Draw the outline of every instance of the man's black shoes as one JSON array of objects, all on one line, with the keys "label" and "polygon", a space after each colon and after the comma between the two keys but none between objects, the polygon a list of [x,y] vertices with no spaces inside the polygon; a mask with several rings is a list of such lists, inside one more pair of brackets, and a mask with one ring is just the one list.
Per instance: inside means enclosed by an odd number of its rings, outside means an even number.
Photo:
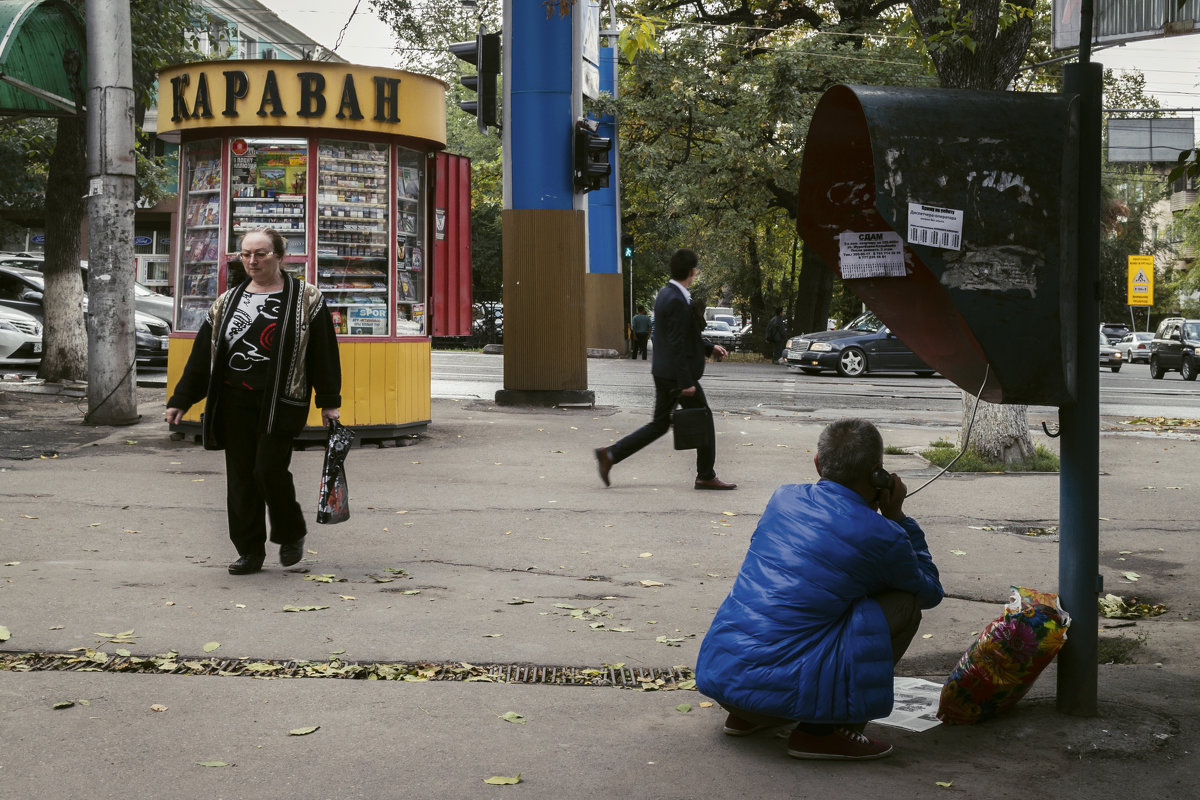
[{"label": "man's black shoes", "polygon": [[264,559],[261,555],[260,557],[241,556],[235,561],[229,564],[227,568],[229,573],[235,575],[242,575],[255,573],[261,571]]},{"label": "man's black shoes", "polygon": [[614,463],[610,450],[606,447],[595,449],[595,454],[598,464],[599,475],[605,486],[610,486],[610,481],[609,475]]},{"label": "man's black shoes", "polygon": [[301,560],[303,556],[303,549],[305,538],[301,537],[298,541],[287,544],[280,545],[280,563],[285,567],[293,566]]}]

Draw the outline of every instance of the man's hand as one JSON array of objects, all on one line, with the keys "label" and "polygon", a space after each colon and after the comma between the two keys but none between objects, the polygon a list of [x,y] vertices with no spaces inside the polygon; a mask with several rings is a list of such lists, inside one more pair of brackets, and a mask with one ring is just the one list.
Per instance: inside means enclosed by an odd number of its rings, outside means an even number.
[{"label": "man's hand", "polygon": [[908,489],[898,474],[892,473],[892,485],[890,489],[881,489],[878,493],[878,508],[881,514],[887,518],[898,522],[904,518],[902,507]]},{"label": "man's hand", "polygon": [[182,420],[185,412],[180,408],[166,408],[165,420],[171,425],[178,425]]},{"label": "man's hand", "polygon": [[728,352],[722,345],[713,345],[712,355],[716,361],[721,361],[727,356]]}]

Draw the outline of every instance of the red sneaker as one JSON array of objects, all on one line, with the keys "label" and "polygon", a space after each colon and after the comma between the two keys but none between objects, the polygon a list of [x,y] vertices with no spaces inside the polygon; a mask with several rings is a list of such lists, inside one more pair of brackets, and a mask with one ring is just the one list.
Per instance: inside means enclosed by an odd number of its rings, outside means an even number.
[{"label": "red sneaker", "polygon": [[833,733],[818,736],[795,730],[790,734],[788,745],[788,756],[800,759],[840,760],[867,760],[883,758],[891,754],[893,747],[887,743],[870,739],[861,733],[838,727]]},{"label": "red sneaker", "polygon": [[767,727],[750,722],[731,713],[730,713],[725,722],[723,732],[727,735],[740,737],[750,735]]}]

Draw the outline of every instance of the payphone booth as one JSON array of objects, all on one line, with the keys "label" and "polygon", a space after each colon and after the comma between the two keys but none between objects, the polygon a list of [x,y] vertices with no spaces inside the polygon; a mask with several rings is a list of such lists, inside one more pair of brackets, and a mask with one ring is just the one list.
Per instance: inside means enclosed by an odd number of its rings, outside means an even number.
[{"label": "payphone booth", "polygon": [[961,388],[991,403],[1061,405],[1074,401],[1077,375],[1069,358],[1076,340],[1078,104],[1074,95],[836,85],[820,99],[810,124],[798,192],[799,235],[923,361]]},{"label": "payphone booth", "polygon": [[[169,345],[168,390],[178,381],[209,306],[230,284],[227,259],[247,230],[272,227],[288,240],[283,269],[319,287],[331,311],[339,340],[343,376],[341,419],[364,439],[387,439],[429,424],[431,337],[469,335],[471,315],[469,160],[445,153],[445,84],[434,78],[395,70],[324,62],[239,60],[181,64],[160,73],[158,135],[180,142],[179,199],[174,221],[171,252],[176,321]],[[320,435],[319,409],[310,409],[307,434]],[[183,421],[198,431],[200,404]]]}]

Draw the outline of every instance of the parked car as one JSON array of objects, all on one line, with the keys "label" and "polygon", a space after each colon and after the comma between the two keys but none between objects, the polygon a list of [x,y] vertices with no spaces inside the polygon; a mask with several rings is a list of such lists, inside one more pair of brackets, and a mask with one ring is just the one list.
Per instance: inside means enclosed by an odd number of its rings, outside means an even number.
[{"label": "parked car", "polygon": [[729,324],[725,322],[714,320],[709,320],[701,335],[713,344],[720,345],[731,352],[736,348],[737,336],[735,332]]},{"label": "parked car", "polygon": [[842,377],[855,377],[870,372],[895,372],[910,371],[922,376],[929,376],[935,372],[917,356],[871,312],[866,312],[840,329],[810,333],[792,337],[784,343],[788,367],[796,367],[807,374],[816,374],[823,370],[836,370]]},{"label": "parked car", "polygon": [[1115,323],[1103,322],[1100,325],[1100,331],[1106,338],[1106,343],[1115,346],[1122,339],[1131,332],[1129,327],[1123,323],[1119,322]]},{"label": "parked car", "polygon": [[1133,332],[1122,338],[1116,346],[1121,352],[1125,363],[1150,362],[1151,343],[1155,334],[1148,332]]},{"label": "parked car", "polygon": [[1151,378],[1161,379],[1167,371],[1179,371],[1183,380],[1192,381],[1196,379],[1200,365],[1200,320],[1175,317],[1162,320],[1151,341],[1150,364]]},{"label": "parked car", "polygon": [[[23,311],[35,317],[39,322],[44,320],[43,300],[44,288],[43,276],[38,271],[16,268],[0,267],[0,305]],[[139,363],[149,365],[163,365],[167,364],[168,337],[171,331],[167,322],[155,316],[135,311],[136,358]],[[88,309],[85,295],[83,313]]]},{"label": "parked car", "polygon": [[[173,329],[174,303],[171,297],[155,292],[139,282],[134,281],[134,304],[137,311],[154,316],[164,321]],[[0,256],[0,266],[18,266],[39,271],[44,271],[44,261],[40,259],[25,259],[23,263],[17,263],[9,264],[9,257]],[[88,291],[88,279],[89,271],[87,262],[80,262],[81,276],[85,293]]]},{"label": "parked car", "polygon": [[42,325],[35,317],[23,311],[0,305],[0,364],[12,366],[35,366],[40,363],[42,354]]},{"label": "parked car", "polygon": [[1113,373],[1119,372],[1124,362],[1121,350],[1109,344],[1107,338],[1102,331],[1099,335],[1099,365],[1102,367],[1109,367]]}]

